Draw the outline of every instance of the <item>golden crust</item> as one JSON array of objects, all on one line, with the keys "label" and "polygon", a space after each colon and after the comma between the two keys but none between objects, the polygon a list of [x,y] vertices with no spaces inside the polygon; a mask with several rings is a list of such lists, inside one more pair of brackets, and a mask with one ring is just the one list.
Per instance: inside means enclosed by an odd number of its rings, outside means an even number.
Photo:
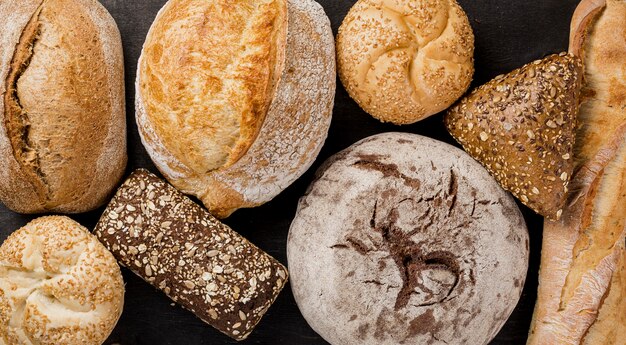
[{"label": "golden crust", "polygon": [[274,95],[283,68],[287,19],[286,0],[240,1],[170,0],[162,10],[152,26],[145,43],[139,70],[141,91],[145,109],[155,132],[167,150],[180,159],[182,163],[197,174],[201,174],[232,165],[246,152],[258,134]]},{"label": "golden crust", "polygon": [[[198,197],[214,216],[225,218],[239,208],[258,206],[272,199],[297,179],[311,166],[322,147],[330,126],[336,83],[334,40],[329,20],[321,6],[313,0],[288,0],[289,26],[285,51],[285,67],[260,132],[244,155],[231,165],[212,171],[198,173],[186,165],[178,155],[168,149],[155,129],[145,105],[141,84],[142,73],[137,74],[136,117],[143,144],[158,168],[175,187],[184,192]],[[140,66],[144,63],[141,56]]]},{"label": "golden crust", "polygon": [[[571,50],[581,55],[584,60],[586,84],[583,89],[586,102],[581,106],[575,151],[576,174],[573,179],[568,208],[564,210],[562,222],[545,222],[538,298],[528,344],[567,344],[610,345],[621,343],[626,326],[626,251],[624,247],[626,223],[626,112],[626,41],[626,2],[616,0],[584,0],[579,6],[573,19],[572,44]],[[590,14],[599,14],[599,18],[589,18]]]},{"label": "golden crust", "polygon": [[55,212],[84,212],[102,205],[122,175],[126,162],[125,113],[122,51],[120,36],[114,21],[101,4],[94,0],[47,0],[36,5],[29,0],[27,7],[7,0],[0,5],[0,15],[9,16],[3,27],[1,65],[0,78],[4,92],[0,105],[3,117],[0,138],[0,198],[9,208],[22,213]]},{"label": "golden crust", "polygon": [[351,9],[341,25],[337,38],[338,69],[341,80],[352,98],[367,112],[381,121],[399,124],[407,124],[415,122],[444,110],[465,93],[471,82],[474,70],[473,62],[474,36],[466,15],[455,0],[360,0]]},{"label": "golden crust", "polygon": [[29,344],[101,344],[110,334],[121,314],[123,306],[124,286],[120,270],[115,259],[89,231],[67,217],[43,217],[33,221],[11,235],[0,247],[0,309],[2,313],[0,320],[0,342],[8,345]]}]

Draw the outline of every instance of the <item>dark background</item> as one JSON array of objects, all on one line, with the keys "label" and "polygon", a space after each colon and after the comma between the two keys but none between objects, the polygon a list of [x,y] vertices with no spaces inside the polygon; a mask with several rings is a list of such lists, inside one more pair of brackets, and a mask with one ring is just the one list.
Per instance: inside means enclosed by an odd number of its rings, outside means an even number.
[{"label": "dark background", "polygon": [[[459,0],[467,13],[476,37],[476,71],[473,87],[484,83],[499,74],[506,73],[530,61],[567,49],[570,18],[579,0]],[[362,111],[349,97],[338,80],[333,120],[328,139],[316,163],[304,176],[271,202],[260,208],[237,211],[226,223],[283,263],[287,264],[285,246],[290,223],[294,216],[298,200],[312,180],[314,172],[325,159],[361,139],[377,133],[392,131],[401,131],[425,135],[456,145],[444,128],[441,115],[431,117],[414,125],[401,127],[380,123]],[[168,298],[128,271],[123,269],[126,286],[125,311],[107,344],[139,345],[180,344],[232,344],[236,343],[177,306],[173,306]],[[134,118],[134,84],[136,65],[145,36],[157,12],[166,0],[101,0],[117,22],[122,35],[126,65],[126,94],[128,127],[129,161],[127,172],[140,167],[157,172],[140,142]],[[327,344],[307,324],[299,312],[288,286],[249,338],[240,344],[277,344],[302,345]],[[531,256],[528,276],[521,300],[510,318],[492,344],[521,344],[525,343],[535,301],[541,244],[542,219],[520,204],[526,218],[531,240]],[[11,232],[26,224],[33,216],[18,215],[0,206],[0,240],[4,240]],[[335,35],[344,16],[355,1],[351,0],[320,0],[330,18]],[[101,209],[90,213],[71,217],[92,230],[102,212]]]}]

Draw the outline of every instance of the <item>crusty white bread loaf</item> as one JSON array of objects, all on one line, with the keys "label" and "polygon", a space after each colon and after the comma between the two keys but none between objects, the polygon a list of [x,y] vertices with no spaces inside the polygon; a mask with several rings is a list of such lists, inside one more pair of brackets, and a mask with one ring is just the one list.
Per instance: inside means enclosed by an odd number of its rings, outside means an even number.
[{"label": "crusty white bread loaf", "polygon": [[474,36],[467,16],[455,0],[359,0],[351,9],[341,25],[337,38],[337,55],[339,75],[350,96],[368,113],[381,121],[399,124],[410,124],[445,110],[464,94],[471,82],[474,70]]},{"label": "crusty white bread loaf", "polygon": [[563,344],[608,345],[623,344],[626,331],[626,252],[625,248],[626,214],[626,111],[626,15],[626,0],[583,0],[577,9],[572,22],[571,52],[582,57],[584,61],[586,84],[583,89],[585,101],[580,110],[575,152],[576,173],[572,180],[568,203],[559,222],[545,221],[538,297],[528,344],[539,345]]},{"label": "crusty white bread loaf", "polygon": [[173,185],[184,192],[198,197],[214,215],[223,218],[239,208],[257,206],[271,200],[308,169],[321,149],[330,125],[335,86],[334,43],[329,21],[320,5],[311,0],[272,0],[227,3],[218,1],[170,0],[159,13],[149,32],[140,58],[136,84],[136,117],[143,144],[158,168]]},{"label": "crusty white bread loaf", "polygon": [[0,27],[0,139],[0,201],[13,210],[22,213],[56,212],[75,213],[91,210],[103,204],[123,174],[126,162],[126,136],[123,61],[121,38],[115,22],[103,6],[95,0],[9,0],[0,2],[0,17],[4,18]]},{"label": "crusty white bread loaf", "polygon": [[114,257],[88,230],[69,218],[56,216],[36,219],[11,235],[0,247],[0,345],[98,345],[104,342],[113,329],[122,312],[124,297],[124,285],[120,269]]}]

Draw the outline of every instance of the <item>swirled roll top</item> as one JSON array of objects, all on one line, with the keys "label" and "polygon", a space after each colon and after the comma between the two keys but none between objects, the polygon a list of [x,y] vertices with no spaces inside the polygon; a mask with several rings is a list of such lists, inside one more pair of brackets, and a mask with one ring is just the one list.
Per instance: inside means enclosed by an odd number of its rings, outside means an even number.
[{"label": "swirled roll top", "polygon": [[31,344],[50,345],[65,344],[98,345],[104,342],[113,329],[122,312],[124,296],[124,285],[119,267],[114,257],[88,230],[67,217],[43,217],[33,221],[11,235],[0,247],[0,344]]},{"label": "swirled roll top", "polygon": [[444,110],[448,107],[466,91],[472,79],[473,71],[474,36],[467,17],[459,5],[453,0],[361,0],[351,9],[340,28],[337,40],[338,62],[340,77],[349,94],[368,113],[381,121],[399,124],[407,124],[415,122]]}]

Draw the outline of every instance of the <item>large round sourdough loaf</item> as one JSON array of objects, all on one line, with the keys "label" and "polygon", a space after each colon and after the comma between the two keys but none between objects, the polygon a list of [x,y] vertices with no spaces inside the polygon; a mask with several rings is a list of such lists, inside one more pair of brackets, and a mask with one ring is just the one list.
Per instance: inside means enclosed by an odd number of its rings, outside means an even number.
[{"label": "large round sourdough loaf", "polygon": [[136,116],[143,143],[158,168],[173,185],[184,192],[198,197],[213,214],[223,218],[239,208],[257,206],[271,200],[308,169],[321,149],[330,125],[335,87],[335,65],[333,37],[329,21],[320,5],[311,0],[271,0],[234,2],[186,0],[170,0],[159,13],[149,32],[140,58],[136,84]]},{"label": "large round sourdough loaf", "polygon": [[330,159],[318,172],[318,177],[301,200],[289,233],[287,253],[295,301],[312,328],[333,345],[487,344],[497,333],[511,314],[521,294],[527,270],[528,236],[522,215],[514,201],[480,165],[459,149],[428,138],[410,134],[386,133],[365,139]]},{"label": "large round sourdough loaf", "polygon": [[0,171],[0,200],[12,210],[23,213],[57,212],[76,213],[91,210],[103,204],[123,174],[127,158],[123,64],[121,38],[115,22],[103,6],[95,0],[8,0],[0,2],[0,16],[4,19],[0,25]]},{"label": "large round sourdough loaf", "polygon": [[124,285],[120,269],[114,257],[88,230],[69,218],[55,216],[36,219],[14,233],[0,247],[0,345],[101,345],[112,331],[122,313],[124,298]]}]

